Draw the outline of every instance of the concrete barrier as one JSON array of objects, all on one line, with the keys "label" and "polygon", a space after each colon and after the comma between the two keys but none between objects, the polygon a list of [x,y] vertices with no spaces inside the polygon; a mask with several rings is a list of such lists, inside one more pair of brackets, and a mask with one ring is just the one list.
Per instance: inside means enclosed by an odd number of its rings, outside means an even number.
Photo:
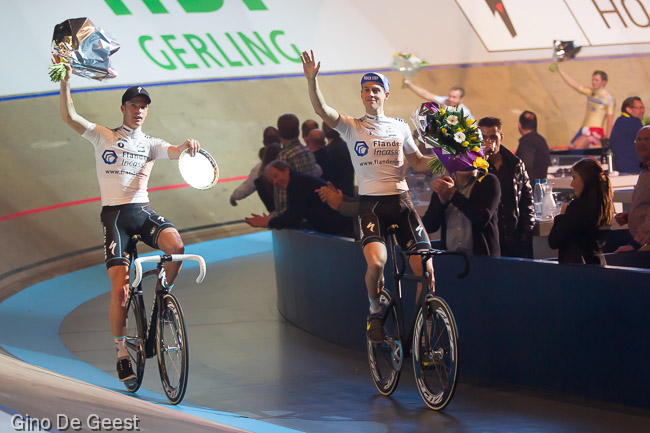
[{"label": "concrete barrier", "polygon": [[[650,269],[562,265],[553,262],[505,258],[473,257],[469,276],[461,281],[455,277],[462,269],[462,258],[444,255],[435,262],[437,293],[448,301],[455,315],[459,331],[461,372],[474,377],[637,406],[650,407],[650,398],[647,390],[650,383],[650,322],[647,318],[650,304]],[[341,345],[365,350],[365,319],[367,311],[367,297],[364,284],[365,263],[359,243],[306,231],[280,230],[273,233],[279,311],[286,319],[308,332]],[[406,284],[404,292],[410,306],[413,291]]]}]

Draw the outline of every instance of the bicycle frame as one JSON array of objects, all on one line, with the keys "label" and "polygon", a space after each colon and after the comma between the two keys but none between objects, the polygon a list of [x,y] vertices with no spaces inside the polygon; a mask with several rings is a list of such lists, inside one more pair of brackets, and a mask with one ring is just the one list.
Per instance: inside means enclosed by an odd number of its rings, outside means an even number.
[{"label": "bicycle frame", "polygon": [[[393,264],[393,270],[394,286],[396,293],[392,293],[391,300],[387,307],[388,311],[393,305],[395,307],[400,328],[407,334],[401,337],[403,348],[405,354],[411,353],[413,335],[417,317],[415,314],[412,319],[409,328],[404,328],[405,320],[401,301],[402,295],[402,290],[401,283],[402,279],[421,283],[421,288],[416,300],[416,306],[426,308],[426,297],[428,293],[429,279],[429,275],[426,263],[430,258],[432,261],[434,256],[446,255],[458,255],[464,257],[465,261],[465,269],[458,276],[458,278],[463,278],[469,273],[469,263],[466,253],[432,249],[411,251],[405,252],[400,250],[401,271],[397,261],[397,254],[396,250],[398,246],[395,233],[393,232],[388,235],[390,254]],[[407,258],[415,255],[420,256],[422,269],[422,275],[406,274]],[[388,316],[383,317],[384,323]],[[427,350],[429,349],[427,341]]]},{"label": "bicycle frame", "polygon": [[[126,305],[127,311],[131,301],[135,299],[140,303],[141,310],[145,315],[146,320],[146,310],[144,305],[142,285],[142,279],[148,275],[153,275],[160,276],[164,269],[163,267],[165,262],[189,260],[196,260],[199,264],[200,270],[196,282],[201,283],[205,277],[206,269],[206,265],[204,260],[201,256],[190,254],[159,255],[144,257],[138,257],[137,246],[137,238],[135,237],[130,240],[131,244],[127,248],[131,258],[130,267],[135,267],[135,277],[130,287],[130,291],[129,298]],[[146,334],[145,344],[147,359],[153,356],[152,349],[156,335],[156,325],[157,315],[161,308],[162,299],[170,290],[164,286],[161,290],[157,290],[154,296],[149,321],[144,323],[147,329]],[[142,262],[150,262],[157,263],[156,269],[150,270],[144,273],[142,271]]]}]

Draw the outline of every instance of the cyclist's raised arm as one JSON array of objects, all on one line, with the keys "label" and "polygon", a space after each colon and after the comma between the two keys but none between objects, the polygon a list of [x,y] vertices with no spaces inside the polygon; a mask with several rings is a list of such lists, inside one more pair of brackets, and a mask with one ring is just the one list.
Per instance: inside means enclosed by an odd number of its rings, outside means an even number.
[{"label": "cyclist's raised arm", "polygon": [[427,90],[415,85],[408,79],[404,78],[403,81],[404,85],[415,94],[421,98],[427,101],[435,101],[437,96]]},{"label": "cyclist's raised arm", "polygon": [[565,83],[570,87],[576,91],[582,93],[581,88],[581,86],[571,77],[563,71],[558,63],[556,63],[557,67],[557,71]]},{"label": "cyclist's raised arm", "polygon": [[174,146],[170,146],[167,151],[170,160],[175,160],[179,159],[181,153],[186,149],[190,149],[190,153],[193,157],[195,155],[197,150],[200,148],[200,144],[198,140],[192,139],[187,139],[182,145]]},{"label": "cyclist's raised arm", "polygon": [[316,114],[320,116],[327,125],[333,128],[338,124],[340,116],[338,112],[333,108],[327,105],[321,92],[316,78],[320,68],[320,62],[316,63],[314,58],[313,51],[309,53],[304,51],[301,57],[304,73],[308,83],[308,88],[310,100]]},{"label": "cyclist's raised arm", "polygon": [[69,81],[71,71],[70,66],[66,64],[66,74],[64,79],[60,83],[60,109],[62,120],[79,134],[83,134],[87,129],[90,124],[91,123],[81,116],[77,114],[76,110],[75,110],[71,96]]}]

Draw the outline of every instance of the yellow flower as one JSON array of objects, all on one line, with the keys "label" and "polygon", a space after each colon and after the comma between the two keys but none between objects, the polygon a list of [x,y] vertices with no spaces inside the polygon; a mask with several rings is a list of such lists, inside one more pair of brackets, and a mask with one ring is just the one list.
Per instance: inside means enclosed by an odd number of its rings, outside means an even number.
[{"label": "yellow flower", "polygon": [[474,124],[475,120],[470,118],[469,120],[468,118],[466,122],[467,126],[472,126],[470,125]]},{"label": "yellow flower", "polygon": [[448,132],[447,131],[446,128],[441,128],[441,132],[444,133]]},{"label": "yellow flower", "polygon": [[468,141],[464,141],[460,144],[463,145],[461,146],[468,147],[469,143]]},{"label": "yellow flower", "polygon": [[486,170],[487,171],[489,167],[489,163],[483,158],[481,157],[477,157],[473,164],[474,167]]},{"label": "yellow flower", "polygon": [[479,152],[480,150],[481,149],[477,146],[474,146],[471,150],[475,152]]}]

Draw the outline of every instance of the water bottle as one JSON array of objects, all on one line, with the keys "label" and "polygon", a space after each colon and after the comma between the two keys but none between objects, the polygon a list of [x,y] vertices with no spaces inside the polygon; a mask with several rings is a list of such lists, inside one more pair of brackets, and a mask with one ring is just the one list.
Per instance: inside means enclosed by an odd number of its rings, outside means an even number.
[{"label": "water bottle", "polygon": [[552,184],[548,184],[545,178],[542,182],[543,195],[542,210],[543,217],[547,218],[551,218],[555,216],[556,205],[552,189]]},{"label": "water bottle", "polygon": [[542,218],[543,214],[542,210],[543,202],[543,195],[544,197],[543,189],[541,184],[540,179],[536,179],[534,187],[534,200],[535,218]]}]

